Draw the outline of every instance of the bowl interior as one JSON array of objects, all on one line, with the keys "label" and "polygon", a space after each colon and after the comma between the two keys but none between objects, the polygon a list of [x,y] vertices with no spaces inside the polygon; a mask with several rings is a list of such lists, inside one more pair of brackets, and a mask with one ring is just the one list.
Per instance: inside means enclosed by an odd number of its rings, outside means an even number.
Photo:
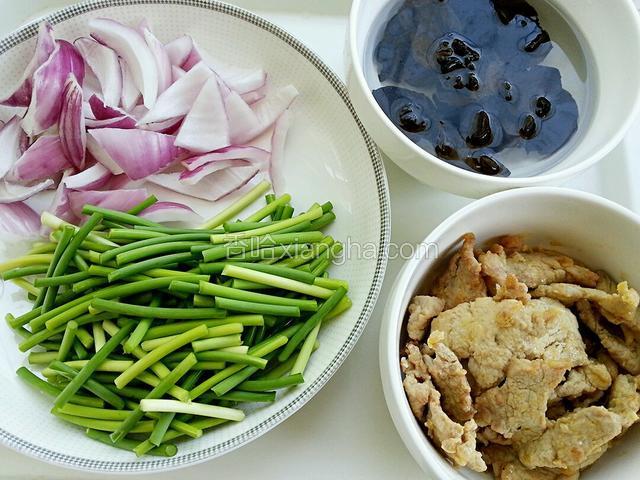
[{"label": "bowl interior", "polygon": [[[610,102],[612,96],[604,94],[619,90],[626,92],[632,88],[628,83],[632,77],[616,73],[610,48],[617,44],[629,45],[629,49],[624,51],[628,58],[640,58],[639,44],[630,45],[630,39],[640,40],[640,29],[638,25],[637,13],[629,0],[620,0],[609,4],[590,2],[586,5],[578,0],[529,0],[539,13],[542,24],[549,32],[556,46],[542,64],[558,68],[562,75],[563,87],[571,93],[578,104],[579,110],[578,130],[562,148],[550,157],[538,161],[520,158],[521,154],[514,154],[507,163],[513,175],[503,181],[508,183],[509,179],[524,178],[564,171],[595,157],[599,158],[610,150],[621,138],[637,107],[639,96],[636,91],[629,92],[630,96],[622,95]],[[373,52],[386,21],[403,1],[369,2],[361,0],[355,22],[357,57],[370,91],[380,86],[373,58]],[[415,153],[432,161],[443,162],[410,142],[390,121],[386,124],[411,145]],[[370,95],[369,100],[375,105],[378,115],[384,116],[383,110],[378,107],[374,98]],[[629,67],[639,74],[638,62]]]},{"label": "bowl interior", "polygon": [[[369,245],[373,254],[350,259],[332,270],[332,275],[349,280],[353,309],[324,327],[319,338],[322,347],[315,353],[305,374],[305,385],[282,392],[274,404],[249,410],[246,421],[216,429],[197,439],[181,443],[177,456],[169,459],[145,458],[136,461],[132,454],[89,441],[80,430],[62,423],[50,414],[51,401],[19,382],[14,372],[20,365],[26,365],[26,356],[17,350],[18,339],[3,322],[0,328],[0,377],[3,384],[0,394],[0,408],[7,413],[0,417],[0,440],[31,455],[76,468],[106,471],[151,471],[188,465],[224,453],[260,435],[293,413],[317,392],[341,364],[361,333],[375,302],[383,278],[385,259],[381,253],[388,240],[388,200],[384,172],[376,148],[360,127],[341,83],[316,57],[285,32],[242,10],[220,3],[183,0],[157,2],[135,1],[102,1],[70,7],[52,16],[56,36],[70,40],[88,34],[87,21],[94,17],[107,17],[131,24],[147,18],[160,39],[165,42],[185,33],[192,35],[199,45],[220,59],[236,66],[264,67],[274,88],[292,83],[302,93],[294,107],[294,124],[288,136],[283,166],[284,178],[283,191],[289,192],[298,211],[316,202],[333,201],[338,219],[327,232],[336,239]],[[36,25],[31,25],[0,43],[0,83],[8,89],[20,76],[34,48]],[[23,313],[28,310],[28,303],[14,285],[6,283],[0,300],[3,312]],[[225,206],[223,201],[214,205],[203,201],[187,200],[188,204],[207,218]],[[4,240],[0,244],[2,260],[11,258],[25,250],[25,245]],[[151,189],[161,199],[173,199],[169,192]]]},{"label": "bowl interior", "polygon": [[[545,246],[565,253],[581,261],[594,270],[604,269],[615,279],[627,280],[631,286],[640,287],[640,259],[634,252],[634,240],[640,231],[640,218],[619,206],[594,196],[562,189],[546,188],[529,188],[493,195],[470,205],[441,224],[425,241],[430,247],[427,251],[439,253],[426,258],[411,259],[399,276],[395,287],[396,297],[390,307],[388,338],[382,340],[382,362],[386,362],[391,378],[382,380],[390,382],[387,398],[396,426],[415,459],[425,469],[447,479],[472,479],[493,478],[488,474],[477,474],[466,469],[453,469],[422,433],[411,412],[402,388],[401,374],[398,363],[401,332],[404,327],[406,309],[412,297],[427,290],[427,282],[434,270],[438,269],[459,246],[461,236],[467,232],[475,232],[479,246],[501,234],[523,234],[529,244]],[[639,446],[640,428],[637,424],[593,466],[580,477],[589,480],[601,479],[604,472],[620,480],[635,478],[635,472],[640,466]]]}]

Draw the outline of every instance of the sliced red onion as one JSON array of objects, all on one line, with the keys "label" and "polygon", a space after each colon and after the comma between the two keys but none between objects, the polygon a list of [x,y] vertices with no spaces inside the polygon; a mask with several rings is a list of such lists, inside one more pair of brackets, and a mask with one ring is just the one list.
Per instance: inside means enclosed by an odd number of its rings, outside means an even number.
[{"label": "sliced red onion", "polygon": [[173,82],[175,82],[181,78],[186,75],[187,72],[181,68],[176,66],[172,66],[172,76]]},{"label": "sliced red onion", "polygon": [[146,179],[150,182],[156,184],[173,191],[197,198],[212,201],[216,201],[220,199],[245,185],[258,174],[258,169],[252,166],[243,166],[219,170],[203,178],[195,185],[189,185],[180,180],[180,173],[169,173],[152,175]]},{"label": "sliced red onion", "polygon": [[152,32],[148,26],[144,26],[141,31],[145,40],[155,59],[158,73],[158,94],[160,94],[166,90],[173,82],[172,73],[172,65],[168,54],[163,45]]},{"label": "sliced red onion", "polygon": [[95,117],[92,111],[91,107],[89,103],[86,99],[91,97],[92,95],[96,94],[95,92],[91,94],[88,98],[86,95],[86,91],[83,87],[83,114],[85,118],[86,119],[90,119],[95,120]]},{"label": "sliced red onion", "polygon": [[48,22],[44,22],[40,25],[34,54],[22,75],[17,87],[9,97],[1,101],[0,104],[8,106],[15,106],[28,107],[31,101],[33,85],[33,76],[37,69],[48,60],[54,51],[55,47],[55,40],[52,27]]},{"label": "sliced red onion", "polygon": [[220,91],[217,78],[213,75],[204,85],[183,122],[176,139],[175,145],[189,150],[193,152],[202,153],[216,150],[226,147],[230,144],[229,135],[229,126],[224,103]]},{"label": "sliced red onion", "polygon": [[157,122],[144,125],[140,127],[141,129],[153,131],[170,135],[175,135],[179,130],[183,120],[183,118],[176,118],[174,119],[170,119],[163,122]]},{"label": "sliced red onion", "polygon": [[164,49],[166,50],[172,65],[178,67],[182,67],[187,60],[193,48],[193,39],[188,35],[183,35],[166,44]]},{"label": "sliced red onion", "polygon": [[250,146],[230,146],[208,154],[192,157],[187,159],[182,162],[185,167],[188,171],[194,171],[204,165],[214,162],[222,162],[230,160],[241,160],[247,162],[261,170],[268,169],[270,158],[270,153],[262,149]]},{"label": "sliced red onion", "polygon": [[172,202],[157,202],[138,215],[152,221],[158,223],[163,223],[176,222],[194,224],[201,221],[203,218],[189,207],[183,204]]},{"label": "sliced red onion", "polygon": [[0,131],[0,144],[3,148],[0,148],[0,178],[3,178],[11,169],[21,156],[23,152],[24,141],[26,136],[20,124],[21,120],[18,116],[14,116],[10,121],[3,125]]},{"label": "sliced red onion", "polygon": [[71,212],[78,217],[82,217],[82,208],[87,204],[118,211],[125,211],[129,210],[146,199],[148,195],[146,189],[126,189],[122,190],[98,191],[89,190],[85,191],[78,191],[68,190],[67,195]]},{"label": "sliced red onion", "polygon": [[235,144],[246,143],[263,132],[273,124],[292,103],[296,99],[299,94],[298,90],[292,85],[288,85],[267,96],[262,100],[251,107],[258,120],[258,128],[252,131],[248,129],[238,137],[233,138]]},{"label": "sliced red onion", "polygon": [[23,121],[23,128],[29,136],[40,134],[55,124],[58,120],[62,106],[63,91],[67,79],[70,73],[74,74],[80,84],[84,81],[84,61],[73,45],[63,40],[58,40],[54,51],[46,62],[37,69],[33,76],[33,90],[30,105]]},{"label": "sliced red onion", "polygon": [[82,85],[83,93],[83,97],[85,100],[85,111],[89,118],[94,118],[93,114],[86,99],[88,99],[95,95],[100,97],[103,93],[98,80],[94,73],[89,69],[85,69],[85,77],[84,81]]},{"label": "sliced red onion", "polygon": [[139,119],[146,115],[149,110],[143,105],[139,104],[134,107],[128,112],[131,116],[137,119]]},{"label": "sliced red onion", "polygon": [[20,155],[24,154],[30,146],[31,144],[31,140],[26,133],[25,134],[23,129],[23,132],[20,136]]},{"label": "sliced red onion", "polygon": [[209,68],[203,63],[195,66],[184,76],[171,85],[168,89],[159,96],[155,105],[144,117],[140,119],[140,124],[145,124],[164,121],[174,118],[181,117],[187,114],[206,82],[213,74]]},{"label": "sliced red onion", "polygon": [[27,110],[25,107],[8,107],[0,105],[0,120],[3,125],[7,123],[14,117],[24,118],[23,117]]},{"label": "sliced red onion", "polygon": [[250,106],[235,92],[221,85],[222,92],[229,121],[231,143],[236,145],[248,143],[271,127],[276,120],[291,104],[299,94],[296,88],[291,85],[282,88],[258,102]]},{"label": "sliced red onion", "polygon": [[68,176],[62,181],[67,188],[75,190],[96,190],[101,188],[106,185],[113,176],[111,172],[100,163],[97,163],[92,166],[76,174]]},{"label": "sliced red onion", "polygon": [[219,62],[214,62],[208,59],[207,63],[213,71],[217,73],[230,88],[240,94],[245,94],[259,89],[265,85],[267,78],[266,73],[261,69],[245,69],[224,64]]},{"label": "sliced red onion", "polygon": [[111,177],[107,182],[101,189],[105,191],[110,190],[117,190],[127,188],[136,188],[140,187],[143,182],[141,181],[132,181],[128,176],[124,174],[120,174]]},{"label": "sliced red onion", "polygon": [[229,128],[229,136],[232,144],[241,144],[246,141],[247,131],[253,132],[260,130],[260,124],[258,119],[251,107],[245,102],[237,92],[231,90],[225,85],[221,83],[220,88],[224,102]]},{"label": "sliced red onion", "polygon": [[51,187],[55,183],[50,178],[30,186],[26,186],[14,183],[4,180],[0,181],[0,203],[4,204],[7,203],[11,203],[25,200],[42,191]]},{"label": "sliced red onion", "polygon": [[136,125],[136,121],[134,117],[128,114],[123,110],[119,108],[106,105],[105,102],[96,95],[93,95],[88,102],[94,119],[86,119],[85,121],[87,128],[110,128],[133,129]]},{"label": "sliced red onion", "polygon": [[246,102],[247,104],[251,105],[263,99],[266,95],[266,88],[259,88],[261,89],[254,90],[241,95],[242,100]]},{"label": "sliced red onion", "polygon": [[132,74],[135,85],[142,93],[145,106],[150,109],[155,103],[158,93],[158,73],[155,59],[143,36],[136,30],[113,20],[102,18],[97,18],[89,21],[89,26],[92,36],[102,43],[113,49],[127,64]]},{"label": "sliced red onion", "polygon": [[205,177],[215,172],[228,168],[251,166],[251,164],[245,160],[235,159],[228,160],[222,160],[204,163],[192,170],[186,170],[181,173],[179,179],[187,185],[194,185],[196,184]]},{"label": "sliced red onion", "polygon": [[39,235],[40,224],[40,216],[32,209],[27,205],[21,202],[0,204],[0,231],[4,233],[24,237],[30,237]]},{"label": "sliced red onion", "polygon": [[105,101],[109,105],[118,105],[122,95],[122,74],[118,57],[115,51],[108,47],[97,42],[91,38],[87,37],[82,37],[75,40],[74,44],[79,51],[88,67],[95,76],[100,86],[100,90]]},{"label": "sliced red onion", "polygon": [[95,130],[103,130],[101,129],[95,129],[87,132],[87,151],[95,160],[106,168],[114,175],[119,175],[123,174],[123,170],[111,157],[98,141],[94,139],[92,132]]},{"label": "sliced red onion", "polygon": [[88,129],[110,128],[129,129],[136,129],[136,120],[127,115],[123,116],[109,119],[101,120],[85,119],[85,124]]},{"label": "sliced red onion", "polygon": [[122,84],[123,82],[121,104],[126,111],[131,111],[136,106],[141,95],[140,91],[135,84],[133,76],[127,64],[120,58],[120,64],[122,75]]},{"label": "sliced red onion", "polygon": [[283,168],[285,145],[288,131],[292,122],[292,116],[290,110],[285,110],[276,121],[273,133],[272,142],[272,149],[269,169],[269,173],[274,192],[282,193],[284,186]]},{"label": "sliced red onion", "polygon": [[64,88],[62,109],[59,120],[59,135],[62,149],[66,157],[73,165],[76,169],[80,170],[84,169],[86,145],[86,134],[85,121],[82,108],[82,88],[78,83],[74,75],[70,74]]},{"label": "sliced red onion", "polygon": [[259,135],[255,137],[245,144],[247,146],[252,146],[266,151],[271,152],[272,148],[272,139],[273,135],[274,125],[272,126]]},{"label": "sliced red onion", "polygon": [[65,169],[70,167],[70,164],[64,153],[59,135],[45,135],[38,138],[27,150],[16,163],[10,173],[8,174],[9,180],[14,180],[26,182],[48,178],[60,173]]},{"label": "sliced red onion", "polygon": [[198,62],[202,61],[218,75],[224,82],[227,86],[237,93],[242,94],[256,90],[262,87],[266,82],[266,74],[264,70],[260,69],[249,69],[232,66],[223,63],[215,59],[209,54],[193,42],[193,47],[188,57],[181,66],[185,70],[189,71]]},{"label": "sliced red onion", "polygon": [[109,119],[118,118],[122,116],[130,116],[127,112],[117,107],[111,106],[108,104],[97,95],[93,95],[89,98],[88,102],[91,108],[93,115],[96,120],[105,120]]},{"label": "sliced red onion", "polygon": [[183,63],[179,65],[186,71],[189,71],[196,65],[201,62],[203,62],[203,58],[200,54],[199,49],[196,44],[192,39],[193,43],[192,47]]},{"label": "sliced red onion", "polygon": [[[63,173],[62,179],[59,183],[51,202],[46,211],[53,213],[56,216],[61,219],[71,223],[79,223],[80,219],[71,212],[67,194],[69,190],[65,183],[67,178],[69,178],[71,172],[68,170]],[[42,231],[42,235],[48,233],[48,229],[43,226]]]},{"label": "sliced red onion", "polygon": [[133,180],[142,179],[162,170],[174,161],[180,153],[180,149],[174,146],[175,137],[150,131],[106,128],[89,130],[89,137],[101,148],[97,149],[92,141],[88,142],[88,148],[96,159],[115,174],[124,172]]}]

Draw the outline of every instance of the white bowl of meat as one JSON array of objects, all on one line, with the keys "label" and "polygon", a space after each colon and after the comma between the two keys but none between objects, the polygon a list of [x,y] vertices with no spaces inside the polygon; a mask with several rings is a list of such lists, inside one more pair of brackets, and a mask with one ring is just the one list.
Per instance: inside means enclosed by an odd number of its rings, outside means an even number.
[{"label": "white bowl of meat", "polygon": [[620,480],[636,478],[640,467],[638,415],[640,408],[640,323],[638,287],[640,283],[640,260],[635,247],[640,229],[640,218],[630,211],[597,196],[564,189],[535,187],[500,193],[475,202],[447,219],[426,238],[420,251],[440,254],[410,259],[397,278],[382,328],[380,342],[381,375],[388,406],[399,434],[419,465],[435,479],[477,479],[494,477],[500,479],[599,479],[606,475]]}]

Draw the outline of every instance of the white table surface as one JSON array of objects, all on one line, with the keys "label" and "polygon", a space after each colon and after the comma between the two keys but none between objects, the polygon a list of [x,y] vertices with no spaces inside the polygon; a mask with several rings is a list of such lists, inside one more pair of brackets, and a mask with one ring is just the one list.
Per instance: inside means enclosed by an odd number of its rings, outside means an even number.
[{"label": "white table surface", "polygon": [[[404,447],[392,423],[384,401],[378,370],[378,334],[385,301],[403,261],[390,261],[385,282],[378,304],[362,337],[345,363],[320,393],[299,412],[278,427],[246,446],[223,457],[183,470],[138,477],[157,480],[179,478],[189,480],[214,478],[237,479],[285,480],[303,478],[313,480],[335,479],[402,480],[426,478]],[[313,49],[341,76],[345,77],[343,46],[350,2],[346,0],[229,0],[263,16],[286,29]],[[426,187],[411,178],[386,159],[392,206],[392,242],[419,242],[439,223],[470,200]],[[640,120],[619,147],[596,167],[568,183],[569,187],[601,194],[640,213],[640,193],[631,187],[640,184],[640,174],[633,169],[632,153],[640,152]],[[122,477],[90,474],[59,468],[25,457],[0,445],[0,479],[111,479]],[[73,3],[67,0],[0,0],[0,34],[4,34],[45,9]]]}]

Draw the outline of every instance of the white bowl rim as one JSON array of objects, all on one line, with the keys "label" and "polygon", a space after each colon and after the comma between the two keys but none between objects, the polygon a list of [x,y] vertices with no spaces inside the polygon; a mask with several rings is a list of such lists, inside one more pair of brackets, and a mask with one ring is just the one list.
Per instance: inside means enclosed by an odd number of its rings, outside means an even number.
[{"label": "white bowl rim", "polygon": [[383,282],[387,264],[387,249],[390,239],[390,196],[384,165],[377,147],[362,125],[349,98],[346,87],[342,81],[316,54],[288,32],[263,18],[244,9],[216,0],[91,0],[68,6],[34,20],[0,40],[0,55],[37,35],[39,23],[47,21],[54,25],[79,15],[106,8],[137,5],[162,4],[183,5],[211,10],[243,20],[272,34],[293,48],[315,66],[335,90],[351,114],[366,146],[374,172],[380,211],[380,231],[375,273],[364,305],[352,330],[337,354],[313,383],[308,385],[299,395],[270,417],[248,431],[219,444],[185,455],[142,462],[123,462],[101,461],[58,453],[53,450],[30,443],[0,428],[0,443],[28,456],[64,467],[85,471],[119,474],[149,473],[172,470],[194,465],[220,456],[244,445],[266,433],[304,406],[329,380],[346,359],[364,330],[376,304]]},{"label": "white bowl rim", "polygon": [[[400,353],[400,346],[396,339],[397,321],[404,321],[404,312],[407,306],[403,304],[403,293],[392,293],[387,303],[383,316],[379,340],[379,365],[382,385],[386,403],[394,424],[405,445],[416,461],[423,467],[427,464],[433,475],[442,480],[465,480],[458,470],[449,464],[425,436],[412,413],[404,391],[399,363]],[[610,200],[595,194],[562,187],[536,186],[502,191],[472,202],[445,219],[433,230],[429,233],[422,243],[427,245],[431,242],[437,241],[454,223],[489,204],[505,202],[518,197],[554,197],[559,201],[576,201],[601,206],[639,226],[640,226],[640,215]],[[424,259],[414,258],[405,263],[395,280],[390,292],[404,292],[415,276],[415,272]]]},{"label": "white bowl rim", "polygon": [[[365,78],[357,40],[357,34],[359,27],[358,13],[362,4],[370,0],[353,0],[349,17],[349,35],[348,39],[354,76],[365,96],[379,118],[385,125],[400,141],[416,155],[426,160],[449,173],[456,174],[471,181],[481,182],[492,188],[503,189],[552,184],[561,182],[578,174],[592,166],[613,150],[622,140],[640,113],[640,90],[635,92],[631,112],[621,125],[616,134],[588,157],[572,166],[554,172],[541,174],[529,177],[496,177],[484,175],[465,170],[445,162],[419,147],[400,131],[386,115],[375,99]],[[640,17],[637,9],[631,0],[622,0],[629,11],[629,16],[635,24],[635,40],[640,41]]]}]

